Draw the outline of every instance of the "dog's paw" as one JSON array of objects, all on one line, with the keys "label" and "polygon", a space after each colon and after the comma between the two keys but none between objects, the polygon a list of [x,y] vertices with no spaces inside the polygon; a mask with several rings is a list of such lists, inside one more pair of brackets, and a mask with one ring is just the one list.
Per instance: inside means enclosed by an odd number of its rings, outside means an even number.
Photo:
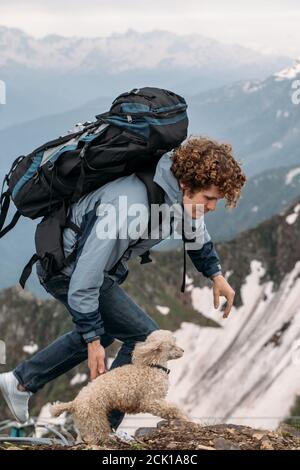
[{"label": "dog's paw", "polygon": [[192,420],[188,417],[184,415],[182,415],[182,416],[174,418],[172,418],[169,420],[169,424],[172,426],[181,426],[186,423],[190,423],[191,421]]}]

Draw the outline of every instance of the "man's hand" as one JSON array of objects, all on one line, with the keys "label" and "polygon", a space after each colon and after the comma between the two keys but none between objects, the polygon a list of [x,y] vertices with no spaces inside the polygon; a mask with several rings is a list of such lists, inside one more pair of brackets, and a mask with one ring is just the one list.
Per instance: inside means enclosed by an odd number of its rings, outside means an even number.
[{"label": "man's hand", "polygon": [[99,375],[104,374],[107,370],[105,360],[105,350],[101,344],[100,345],[100,340],[96,340],[88,344],[88,365],[90,372],[90,377],[92,381]]},{"label": "man's hand", "polygon": [[216,309],[219,307],[220,301],[219,297],[222,296],[226,297],[227,301],[226,309],[225,310],[223,316],[223,318],[227,318],[231,310],[233,304],[235,293],[235,292],[231,287],[224,277],[222,275],[218,275],[214,277],[213,278],[213,290],[214,302],[214,306]]}]

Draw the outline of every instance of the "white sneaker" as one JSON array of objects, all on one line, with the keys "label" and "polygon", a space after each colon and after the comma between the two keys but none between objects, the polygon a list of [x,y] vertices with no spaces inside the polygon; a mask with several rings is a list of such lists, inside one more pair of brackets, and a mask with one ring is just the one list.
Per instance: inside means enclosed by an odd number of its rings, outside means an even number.
[{"label": "white sneaker", "polygon": [[19,391],[17,387],[18,386],[18,382],[12,371],[7,373],[0,374],[0,389],[7,404],[11,412],[16,420],[24,424],[29,418],[28,404],[30,397],[34,394],[31,392],[23,391]]}]

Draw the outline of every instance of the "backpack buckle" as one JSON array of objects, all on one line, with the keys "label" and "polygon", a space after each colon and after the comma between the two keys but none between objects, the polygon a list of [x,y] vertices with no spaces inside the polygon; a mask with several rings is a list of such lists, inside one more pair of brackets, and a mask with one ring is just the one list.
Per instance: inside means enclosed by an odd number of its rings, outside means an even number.
[{"label": "backpack buckle", "polygon": [[36,182],[37,184],[37,182],[39,178],[39,170],[36,170],[36,171],[33,176],[34,185]]}]

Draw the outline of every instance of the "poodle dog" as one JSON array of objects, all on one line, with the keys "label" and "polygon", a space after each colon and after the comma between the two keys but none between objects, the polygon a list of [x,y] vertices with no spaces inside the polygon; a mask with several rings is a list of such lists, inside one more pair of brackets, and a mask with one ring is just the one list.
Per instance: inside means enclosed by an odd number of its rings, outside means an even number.
[{"label": "poodle dog", "polygon": [[137,343],[132,354],[132,363],[114,369],[98,377],[82,389],[73,401],[66,403],[56,403],[50,407],[52,416],[57,416],[66,411],[71,413],[82,440],[89,444],[104,443],[108,439],[111,429],[108,418],[113,408],[129,414],[148,413],[167,419],[177,419],[189,421],[188,417],[174,404],[165,401],[168,389],[168,377],[169,369],[166,368],[168,360],[180,358],[183,354],[184,350],[177,346],[175,338],[169,330],[156,330],[149,335],[144,342]]}]

